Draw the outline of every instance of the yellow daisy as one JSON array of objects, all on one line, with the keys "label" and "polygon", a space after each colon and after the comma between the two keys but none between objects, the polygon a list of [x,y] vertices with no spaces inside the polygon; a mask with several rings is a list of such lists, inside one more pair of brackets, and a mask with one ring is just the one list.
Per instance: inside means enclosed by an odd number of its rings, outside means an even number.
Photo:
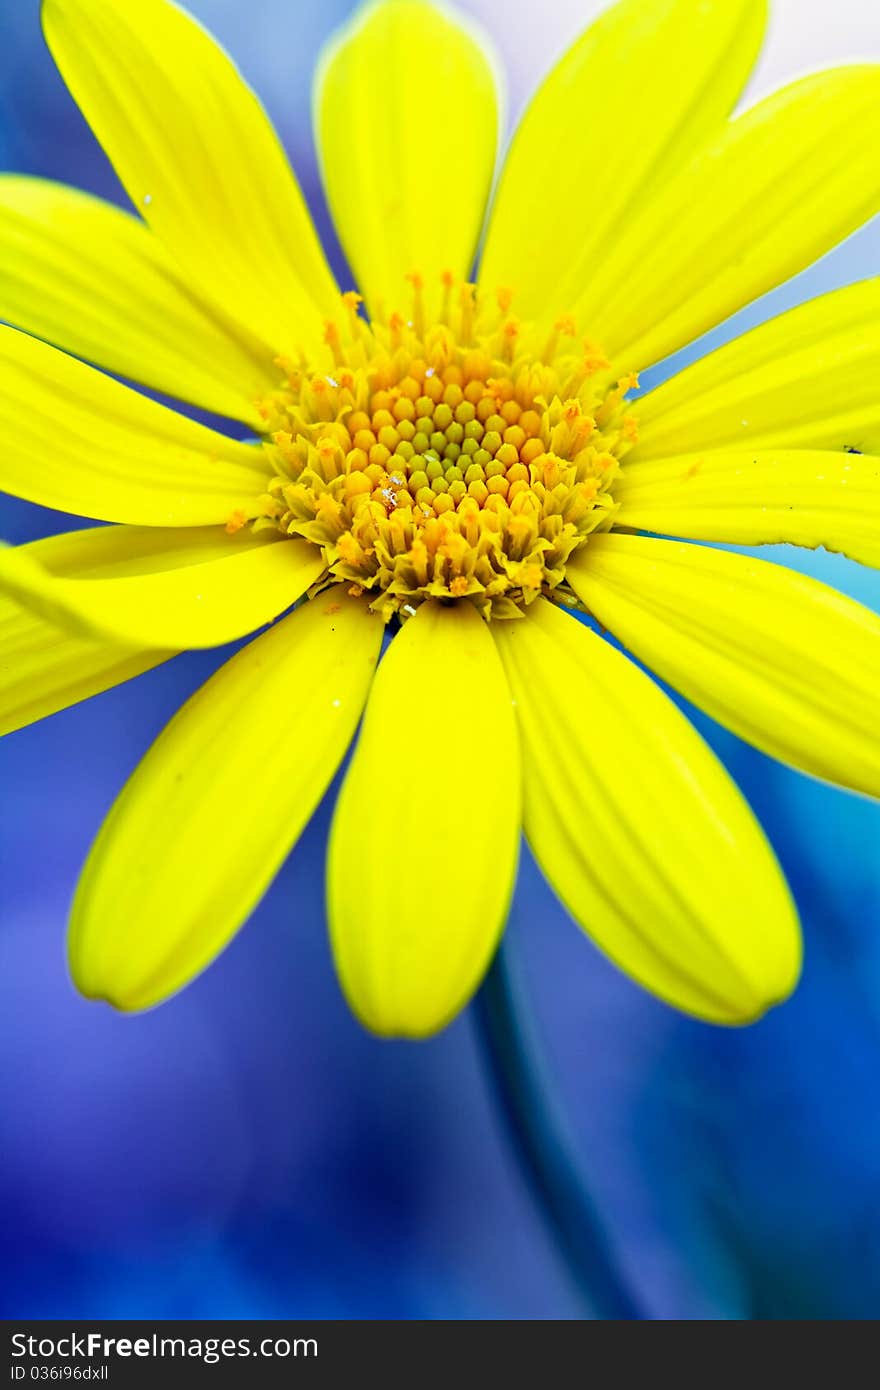
[{"label": "yellow daisy", "polygon": [[[328,853],[329,926],[341,984],[358,1018],[378,1034],[424,1036],[443,1026],[474,993],[497,946],[515,879],[521,825],[551,886],[597,945],[636,980],[683,1011],[724,1024],[750,1021],[792,990],[801,965],[797,916],[778,865],[743,797],[691,725],[653,681],[572,611],[583,613],[697,705],[761,749],[811,774],[872,795],[880,792],[880,618],[821,584],[760,559],[688,542],[820,544],[872,565],[880,560],[880,285],[865,282],[810,303],[738,339],[633,403],[636,376],[822,254],[880,208],[880,74],[861,64],[810,75],[731,119],[763,36],[765,0],[620,0],[581,37],[544,82],[521,121],[490,200],[498,136],[497,80],[484,43],[452,12],[415,0],[383,0],[361,11],[324,53],[315,83],[315,125],[329,204],[361,293],[339,294],[284,153],[257,99],[203,28],[168,0],[43,0],[44,33],[63,76],[128,191],[138,218],[65,186],[13,175],[0,180],[2,372],[0,487],[32,502],[110,523],[2,552],[0,718],[4,731],[24,725],[192,648],[222,644],[280,619],[234,656],[181,709],[128,782],[98,836],[76,893],[69,946],[78,988],[126,1010],[149,1008],[183,986],[216,956],[258,902],[322,796],[364,718],[335,814]],[[152,401],[85,362],[239,422],[224,434]]]}]

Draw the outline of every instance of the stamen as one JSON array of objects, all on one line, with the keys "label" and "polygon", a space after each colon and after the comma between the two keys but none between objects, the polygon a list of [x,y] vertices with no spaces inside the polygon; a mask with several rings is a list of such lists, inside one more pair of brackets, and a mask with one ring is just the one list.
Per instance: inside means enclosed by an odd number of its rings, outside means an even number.
[{"label": "stamen", "polygon": [[340,332],[338,325],[331,321],[328,321],[325,326],[325,342],[330,346],[334,361],[338,367],[343,365],[344,359],[342,353]]},{"label": "stamen", "polygon": [[[254,526],[271,526],[321,548],[327,579],[346,581],[354,592],[366,592],[385,617],[408,618],[427,597],[472,602],[487,619],[517,618],[540,593],[575,604],[565,581],[566,564],[594,531],[609,528],[616,509],[612,494],[621,459],[636,438],[636,426],[624,398],[637,382],[630,376],[608,387],[608,362],[594,344],[578,345],[573,318],[559,317],[539,358],[530,357],[520,345],[532,339],[510,313],[513,292],[502,288],[487,302],[478,301],[476,286],[441,276],[438,318],[428,322],[424,282],[417,272],[409,276],[413,294],[411,319],[398,312],[371,326],[359,315],[359,296],[343,295],[343,321],[326,325],[327,368],[280,359],[286,382],[265,403],[269,455],[274,475]],[[236,513],[228,527],[245,524]]]},{"label": "stamen", "polygon": [[474,322],[475,285],[468,283],[461,285],[460,298],[461,311],[460,336],[463,344],[468,344],[472,341]]},{"label": "stamen", "polygon": [[425,313],[423,293],[423,278],[419,272],[415,271],[410,273],[405,277],[413,285],[413,312],[412,321],[416,334],[420,337],[424,336],[425,326]]}]

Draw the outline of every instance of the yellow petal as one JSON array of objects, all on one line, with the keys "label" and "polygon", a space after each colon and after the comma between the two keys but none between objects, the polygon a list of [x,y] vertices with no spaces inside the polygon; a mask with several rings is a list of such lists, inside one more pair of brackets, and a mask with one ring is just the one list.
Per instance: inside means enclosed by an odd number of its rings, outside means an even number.
[{"label": "yellow petal", "polygon": [[880,278],[855,284],[797,307],[716,350],[638,400],[639,441],[626,463],[707,449],[760,448],[857,449],[862,452],[880,452]]},{"label": "yellow petal", "polygon": [[98,637],[133,646],[183,649],[219,645],[255,630],[292,605],[321,574],[324,564],[316,546],[244,530],[230,536],[222,527],[173,529],[119,526],[68,533],[42,545],[0,548],[0,591],[56,625],[83,637]]},{"label": "yellow petal", "polygon": [[113,643],[92,641],[71,635],[7,598],[0,597],[0,736],[30,724],[134,677],[166,660],[175,653],[158,650],[145,651]]},{"label": "yellow petal", "polygon": [[343,246],[373,311],[403,309],[410,303],[403,276],[419,271],[429,287],[438,287],[443,271],[466,278],[471,268],[493,172],[498,134],[497,94],[493,69],[485,50],[460,17],[419,0],[384,0],[366,7],[329,43],[316,74],[314,104],[316,131],[328,200]]},{"label": "yellow petal", "polygon": [[69,949],[72,973],[80,991],[126,1010],[146,1009],[176,991],[201,971],[223,948],[256,905],[307,822],[343,756],[360,716],[381,640],[382,624],[364,605],[337,588],[308,603],[240,651],[195,694],[168,725],[126,785],[97,837],[79,883],[72,914]]},{"label": "yellow petal", "polygon": [[880,565],[880,457],[843,453],[799,450],[772,452],[712,452],[642,463],[627,469],[615,487],[615,501],[621,505],[615,520],[619,526],[682,537],[748,545],[785,542],[814,548],[822,546],[869,565]]},{"label": "yellow petal", "polygon": [[351,768],[340,795],[331,832],[328,862],[328,904],[333,952],[342,987],[354,1012],[368,1029],[383,1036],[425,1037],[439,1030],[465,1005],[480,982],[502,931],[516,870],[520,820],[520,755],[509,690],[486,624],[471,605],[444,606],[432,602],[422,606],[394,640],[378,671]]},{"label": "yellow petal", "polygon": [[591,538],[586,551],[567,570],[567,579],[588,608],[632,653],[709,714],[764,751],[814,775],[875,796],[880,795],[880,745],[877,738],[877,712],[880,695],[880,617],[817,581],[766,561],[695,545],[615,533]]},{"label": "yellow petal", "polygon": [[525,318],[555,316],[569,310],[629,221],[641,218],[654,195],[720,125],[735,103],[757,56],[766,21],[766,0],[628,0],[612,6],[592,24],[542,83],[517,130],[504,167],[491,217],[480,279],[489,291],[508,285],[515,289],[514,310]]},{"label": "yellow petal", "polygon": [[187,526],[226,522],[238,511],[250,518],[258,514],[257,497],[266,490],[269,473],[261,449],[230,439],[152,401],[86,365],[15,329],[0,326],[0,488],[31,502],[97,519],[161,526]]},{"label": "yellow petal", "polygon": [[134,204],[173,255],[186,277],[275,352],[321,342],[323,318],[337,307],[335,287],[305,205],[282,148],[261,105],[228,56],[190,15],[167,0],[43,0],[43,25],[48,45],[69,89],[98,137]]},{"label": "yellow petal", "polygon": [[635,368],[645,367],[671,353],[778,283],[797,273],[852,232],[880,208],[880,170],[876,155],[880,131],[880,64],[829,70],[797,81],[737,118],[632,218],[584,286],[583,296],[573,308],[577,319],[608,354]]},{"label": "yellow petal", "polygon": [[268,356],[230,328],[220,315],[198,302],[155,236],[139,220],[109,204],[61,184],[24,176],[4,175],[0,177],[0,318],[99,366],[210,411],[247,422],[257,429],[262,423],[254,401],[276,387],[278,373]]},{"label": "yellow petal", "polygon": [[514,693],[523,742],[526,835],[547,877],[576,919],[612,960],[652,992],[681,1009],[716,1023],[749,1023],[791,992],[799,975],[801,950],[797,919],[782,874],[756,820],[732,780],[691,725],[654,683],[611,645],[544,600],[537,601],[522,622],[494,624],[493,629]]},{"label": "yellow petal", "polygon": [[[140,648],[103,639],[95,640],[63,629],[9,597],[0,594],[0,735],[4,735],[134,677],[176,654],[172,651]],[[115,537],[128,535],[128,528],[108,528],[96,531],[71,532],[35,541],[19,548],[18,553],[51,573],[73,578],[113,572],[120,567],[120,553],[124,548]]]}]

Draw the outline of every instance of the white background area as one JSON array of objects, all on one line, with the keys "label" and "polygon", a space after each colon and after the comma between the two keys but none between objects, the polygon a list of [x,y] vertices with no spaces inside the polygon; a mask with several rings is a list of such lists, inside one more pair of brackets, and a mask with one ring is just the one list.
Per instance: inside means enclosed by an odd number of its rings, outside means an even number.
[{"label": "white background area", "polygon": [[[748,104],[803,73],[846,61],[880,61],[880,0],[771,0],[771,19],[765,48],[745,98]],[[513,111],[518,110],[543,73],[595,16],[608,7],[606,0],[535,0],[511,4],[501,0],[459,0],[459,7],[475,16],[488,30],[507,71]]]}]

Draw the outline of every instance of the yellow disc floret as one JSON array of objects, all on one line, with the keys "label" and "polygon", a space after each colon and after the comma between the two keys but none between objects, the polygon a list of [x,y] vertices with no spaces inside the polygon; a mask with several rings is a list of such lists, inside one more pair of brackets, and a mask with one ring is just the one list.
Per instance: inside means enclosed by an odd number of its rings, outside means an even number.
[{"label": "yellow disc floret", "polygon": [[489,306],[477,303],[474,287],[445,277],[435,315],[426,314],[422,282],[414,275],[411,315],[368,324],[359,314],[357,295],[344,296],[345,323],[327,325],[327,370],[317,373],[305,363],[282,362],[286,383],[262,405],[274,473],[257,526],[272,526],[321,547],[329,580],[342,580],[368,592],[385,617],[409,616],[425,598],[467,599],[487,618],[515,618],[541,593],[575,603],[565,584],[565,564],[592,532],[608,528],[614,515],[613,486],[622,456],[635,439],[635,423],[623,400],[636,379],[613,382],[607,362],[591,345],[576,342],[574,322],[562,318],[539,354],[525,349],[523,327],[509,314],[511,295],[501,290]]}]

